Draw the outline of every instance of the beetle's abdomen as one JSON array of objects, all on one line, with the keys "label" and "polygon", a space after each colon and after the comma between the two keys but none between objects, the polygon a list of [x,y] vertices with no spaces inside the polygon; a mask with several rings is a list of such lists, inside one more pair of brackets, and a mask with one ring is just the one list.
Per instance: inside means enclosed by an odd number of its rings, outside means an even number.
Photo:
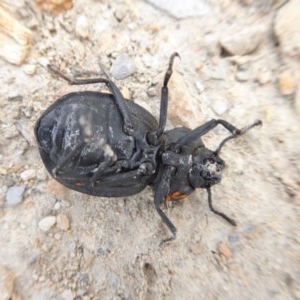
[{"label": "beetle's abdomen", "polygon": [[100,104],[98,99],[94,99],[90,97],[81,101],[73,97],[70,101],[66,95],[60,105],[53,106],[45,112],[40,119],[36,128],[36,134],[39,142],[43,160],[47,159],[47,163],[54,166],[58,164],[69,155],[73,157],[68,162],[67,170],[83,168],[87,170],[95,167],[105,160],[109,159],[112,163],[117,160],[128,159],[132,156],[134,149],[134,141],[132,137],[126,135],[122,130],[122,121],[119,113],[116,107],[109,98],[102,100]]}]

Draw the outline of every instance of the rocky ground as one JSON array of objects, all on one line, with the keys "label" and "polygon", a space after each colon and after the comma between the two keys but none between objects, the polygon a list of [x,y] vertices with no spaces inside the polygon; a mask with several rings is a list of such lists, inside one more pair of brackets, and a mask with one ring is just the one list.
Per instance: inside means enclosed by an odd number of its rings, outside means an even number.
[{"label": "rocky ground", "polygon": [[[24,2],[19,0],[12,6],[8,0],[0,3],[14,13],[14,17],[0,18],[0,107],[0,175],[0,281],[1,299],[300,299],[300,246],[299,216],[300,194],[299,166],[300,62],[300,0],[283,1],[277,0],[256,1],[252,0],[118,1],[95,1],[91,0],[63,1],[59,7],[51,5],[51,1]],[[238,225],[235,229],[208,210],[206,191],[198,190],[184,201],[169,208],[166,212],[178,229],[178,239],[163,247],[159,246],[160,241],[170,235],[154,209],[152,189],[148,188],[136,196],[115,199],[92,197],[72,191],[55,182],[47,173],[41,161],[33,133],[34,124],[41,113],[60,96],[73,90],[104,89],[102,85],[71,87],[44,67],[49,61],[67,74],[101,74],[99,63],[109,72],[124,95],[147,109],[157,118],[159,111],[160,90],[169,57],[176,50],[182,58],[175,61],[173,77],[170,82],[170,96],[168,128],[184,125],[193,128],[212,118],[223,118],[241,128],[260,118],[264,125],[254,129],[246,135],[227,144],[221,153],[228,166],[221,183],[212,189],[215,206],[235,219]],[[218,127],[204,138],[205,143],[214,150],[227,133]],[[14,35],[14,29],[21,30],[21,35]]]}]

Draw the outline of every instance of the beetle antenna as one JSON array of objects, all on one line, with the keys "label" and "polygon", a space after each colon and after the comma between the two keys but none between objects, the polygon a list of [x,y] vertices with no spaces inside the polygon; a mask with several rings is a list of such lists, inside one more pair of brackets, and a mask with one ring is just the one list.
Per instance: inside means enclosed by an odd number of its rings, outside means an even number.
[{"label": "beetle antenna", "polygon": [[218,215],[224,219],[233,226],[237,226],[236,222],[225,214],[221,212],[220,212],[213,207],[212,202],[211,192],[210,188],[206,188],[208,195],[208,202],[210,210],[214,213]]},{"label": "beetle antenna", "polygon": [[223,140],[215,151],[215,154],[218,155],[224,145],[230,140],[238,137],[244,134],[253,128],[257,126],[262,125],[262,121],[260,120],[256,120],[256,121],[249,125],[242,128],[243,129],[237,130]]}]

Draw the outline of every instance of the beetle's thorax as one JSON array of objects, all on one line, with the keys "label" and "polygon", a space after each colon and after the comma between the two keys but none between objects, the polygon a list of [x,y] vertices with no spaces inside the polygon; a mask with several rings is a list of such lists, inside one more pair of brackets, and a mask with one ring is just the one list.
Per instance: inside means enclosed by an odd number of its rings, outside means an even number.
[{"label": "beetle's thorax", "polygon": [[[170,167],[172,170],[169,186],[169,191],[170,195],[175,193],[179,195],[187,195],[193,192],[194,188],[190,184],[188,178],[189,170],[192,165],[192,154],[178,153],[170,150],[166,150],[161,154],[161,158],[162,164],[160,168],[160,172],[164,172],[164,168]],[[157,182],[161,181],[160,180],[160,174],[158,174]]]}]

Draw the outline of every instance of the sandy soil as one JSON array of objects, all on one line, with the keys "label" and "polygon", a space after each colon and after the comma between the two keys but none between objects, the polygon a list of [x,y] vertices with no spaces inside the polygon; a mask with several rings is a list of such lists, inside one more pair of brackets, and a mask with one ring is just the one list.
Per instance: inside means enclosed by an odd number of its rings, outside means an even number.
[{"label": "sandy soil", "polygon": [[[17,66],[0,59],[0,123],[1,127],[0,142],[0,279],[3,291],[0,299],[158,299],[300,299],[300,251],[299,210],[300,200],[299,175],[300,51],[298,47],[300,40],[295,39],[284,26],[298,28],[299,19],[292,16],[296,9],[283,10],[288,5],[300,6],[299,2],[261,1],[259,5],[254,1],[186,1],[177,9],[177,5],[162,1],[109,1],[77,0],[71,9],[54,14],[43,11],[32,3],[22,3],[10,8],[22,24],[32,30],[33,38],[31,51],[25,63]],[[170,86],[168,129],[182,125],[193,128],[213,118],[223,118],[240,128],[260,118],[264,124],[225,146],[221,157],[228,163],[222,182],[212,189],[215,207],[237,220],[238,225],[235,229],[208,209],[205,190],[197,190],[184,201],[169,208],[166,213],[178,228],[178,239],[163,247],[159,246],[160,241],[168,236],[169,232],[155,211],[152,191],[149,187],[138,195],[116,199],[92,197],[69,190],[53,180],[47,173],[41,161],[33,134],[33,127],[40,114],[61,95],[74,90],[103,89],[102,85],[72,87],[49,72],[44,66],[47,60],[68,74],[84,73],[101,74],[99,63],[109,72],[112,65],[121,54],[128,54],[135,71],[127,78],[115,81],[125,96],[146,108],[157,118],[159,111],[160,90],[169,57],[176,50],[182,58],[176,60]],[[206,144],[213,150],[226,135],[226,131],[219,127],[204,138]],[[288,14],[284,20],[290,20],[289,24],[280,21],[279,13]]]}]

